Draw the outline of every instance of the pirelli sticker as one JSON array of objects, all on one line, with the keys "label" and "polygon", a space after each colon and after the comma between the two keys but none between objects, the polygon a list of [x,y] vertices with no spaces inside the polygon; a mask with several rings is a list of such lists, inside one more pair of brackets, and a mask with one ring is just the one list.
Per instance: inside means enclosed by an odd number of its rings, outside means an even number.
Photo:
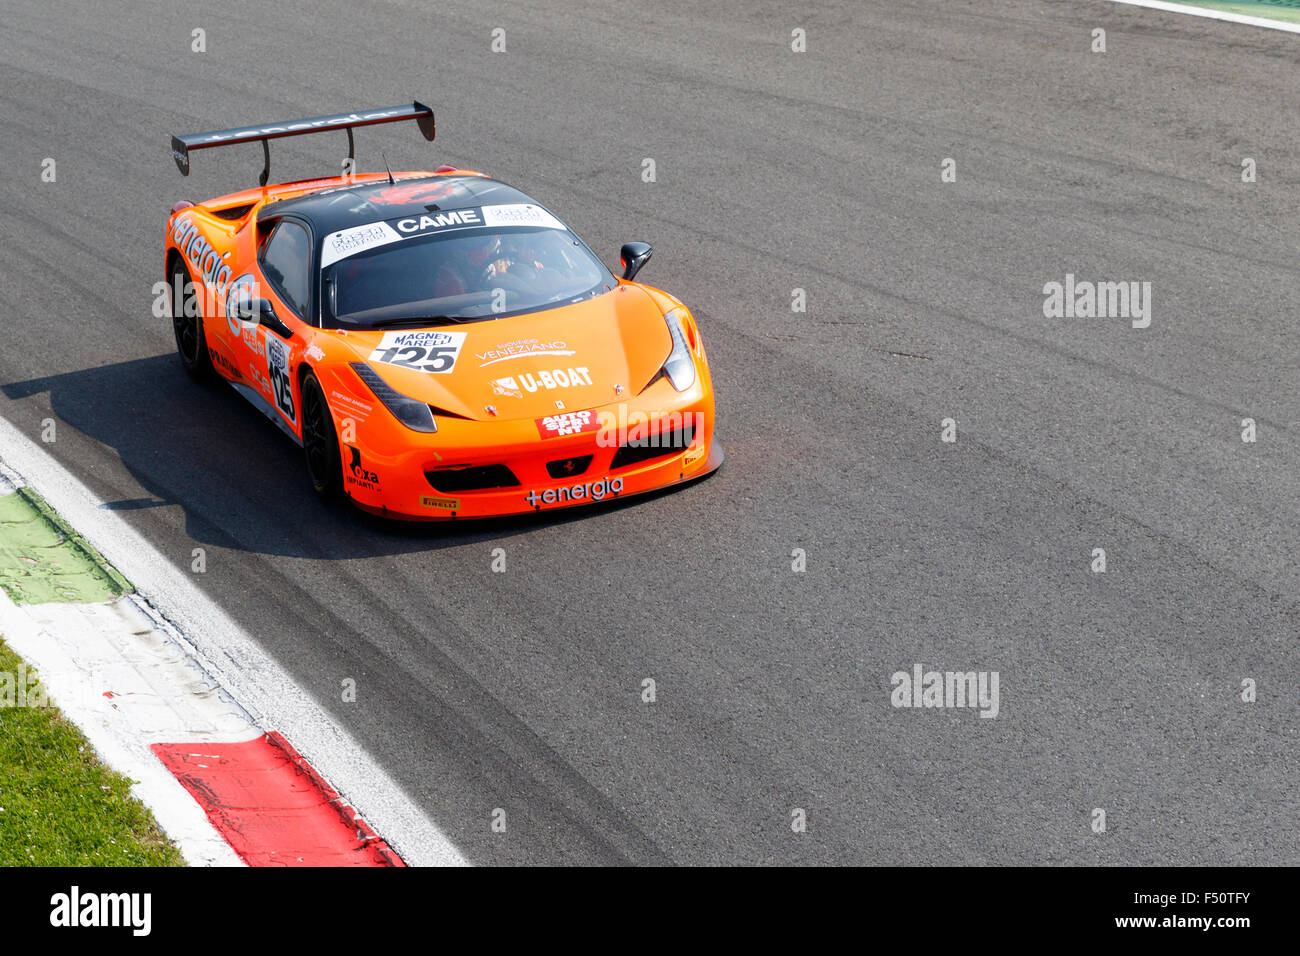
[{"label": "pirelli sticker", "polygon": [[456,511],[460,510],[460,502],[458,499],[430,496],[421,496],[420,501],[421,507]]}]

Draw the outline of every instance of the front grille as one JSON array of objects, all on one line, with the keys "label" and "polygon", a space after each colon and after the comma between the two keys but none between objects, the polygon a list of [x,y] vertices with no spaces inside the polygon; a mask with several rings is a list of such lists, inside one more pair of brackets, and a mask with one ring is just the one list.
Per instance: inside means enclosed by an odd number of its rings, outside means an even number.
[{"label": "front grille", "polygon": [[562,479],[579,475],[585,472],[593,460],[593,455],[588,455],[555,460],[547,463],[546,467],[549,475],[555,479]]},{"label": "front grille", "polygon": [[444,493],[466,492],[486,489],[515,487],[520,484],[513,472],[506,466],[499,464],[446,469],[425,472],[426,478],[433,488]]},{"label": "front grille", "polygon": [[616,451],[610,466],[611,470],[627,467],[653,459],[677,454],[689,447],[693,439],[694,429],[693,424],[687,424],[668,432],[652,434],[643,439],[639,445],[624,444]]}]

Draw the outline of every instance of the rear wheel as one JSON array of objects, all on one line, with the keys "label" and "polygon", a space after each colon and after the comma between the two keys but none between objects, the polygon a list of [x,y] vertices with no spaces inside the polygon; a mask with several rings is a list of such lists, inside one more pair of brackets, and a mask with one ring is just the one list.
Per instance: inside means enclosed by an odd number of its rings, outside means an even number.
[{"label": "rear wheel", "polygon": [[314,373],[307,371],[302,378],[301,389],[303,423],[302,428],[303,446],[309,474],[315,491],[322,500],[332,503],[344,498],[340,449],[331,414],[322,390]]},{"label": "rear wheel", "polygon": [[194,286],[187,269],[178,257],[173,262],[169,282],[175,336],[179,355],[186,372],[195,379],[202,380],[214,378],[215,374],[208,351]]}]

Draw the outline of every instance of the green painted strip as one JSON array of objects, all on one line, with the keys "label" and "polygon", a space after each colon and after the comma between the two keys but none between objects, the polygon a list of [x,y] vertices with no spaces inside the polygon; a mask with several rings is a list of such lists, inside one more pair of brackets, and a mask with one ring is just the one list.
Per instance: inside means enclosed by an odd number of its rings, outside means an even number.
[{"label": "green painted strip", "polygon": [[1296,23],[1300,23],[1300,0],[1170,0],[1184,5],[1210,9],[1219,11]]},{"label": "green painted strip", "polygon": [[133,590],[129,582],[114,568],[37,494],[29,488],[0,497],[0,587],[18,604],[35,604],[56,602],[83,603],[106,601]]},{"label": "green painted strip", "polygon": [[126,578],[96,549],[77,532],[39,495],[29,487],[24,487],[18,491],[32,507],[36,508],[47,522],[58,529],[68,543],[97,568],[108,581],[110,589],[117,595],[134,592],[134,588]]}]

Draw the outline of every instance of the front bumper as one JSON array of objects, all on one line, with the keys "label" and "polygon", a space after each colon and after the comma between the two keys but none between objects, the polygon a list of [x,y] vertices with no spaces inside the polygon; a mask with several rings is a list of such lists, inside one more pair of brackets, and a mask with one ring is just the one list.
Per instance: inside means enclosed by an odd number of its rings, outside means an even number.
[{"label": "front bumper", "polygon": [[[424,521],[455,520],[505,516],[594,504],[658,490],[706,476],[721,466],[725,453],[713,436],[714,412],[711,389],[706,384],[679,395],[665,388],[652,390],[671,407],[655,411],[653,398],[588,410],[612,427],[543,439],[535,420],[473,421],[440,418],[436,435],[404,431],[402,448],[378,448],[360,427],[356,444],[343,443],[344,490],[359,508],[389,518]],[[654,446],[664,435],[680,434],[683,427],[690,427],[690,443],[686,448]],[[512,480],[516,483],[497,487],[465,487],[467,476],[489,483]],[[638,448],[634,454],[619,450],[626,447]]]}]

